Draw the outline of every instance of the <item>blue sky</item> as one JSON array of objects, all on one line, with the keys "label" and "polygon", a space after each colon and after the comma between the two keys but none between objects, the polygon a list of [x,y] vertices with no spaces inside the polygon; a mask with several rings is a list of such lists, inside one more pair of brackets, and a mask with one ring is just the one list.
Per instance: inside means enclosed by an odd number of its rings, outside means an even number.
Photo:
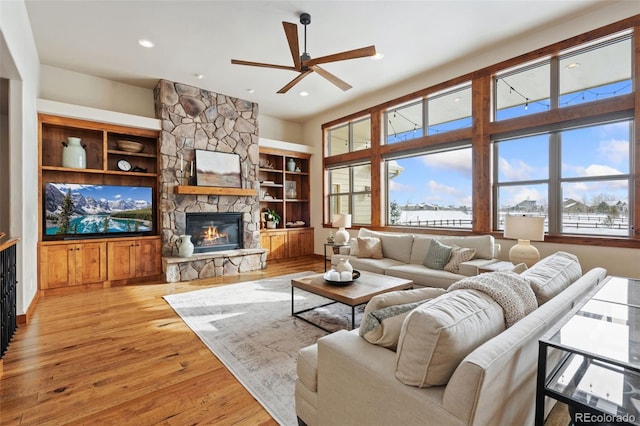
[{"label": "blue sky", "polygon": [[[471,149],[460,150],[397,160],[398,164],[404,168],[403,172],[391,181],[390,198],[400,204],[411,203],[431,203],[447,206],[471,205]],[[627,121],[563,132],[562,140],[562,177],[584,177],[629,174],[629,125]],[[500,181],[513,181],[547,179],[549,175],[548,134],[499,143]],[[605,182],[580,182],[562,185],[563,198],[572,198],[587,203],[603,194],[627,201],[628,197],[627,180]],[[536,200],[547,204],[547,185],[529,185],[506,188],[501,193],[500,206],[511,205],[526,199]],[[546,108],[539,104],[530,104],[526,110],[522,105],[510,109],[503,117],[527,115]],[[575,104],[605,97],[601,94],[597,96],[592,88],[586,92],[584,98],[574,93],[565,95],[561,100],[569,99]],[[615,94],[626,93],[631,89],[627,81],[599,88],[598,92]]]}]

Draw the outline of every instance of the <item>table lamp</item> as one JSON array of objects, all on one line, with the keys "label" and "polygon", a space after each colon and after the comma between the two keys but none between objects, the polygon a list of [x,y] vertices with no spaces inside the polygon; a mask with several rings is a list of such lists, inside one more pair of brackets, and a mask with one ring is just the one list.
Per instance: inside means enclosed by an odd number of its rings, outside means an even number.
[{"label": "table lamp", "polygon": [[509,260],[514,264],[525,263],[529,268],[541,258],[538,249],[531,245],[530,241],[544,241],[544,225],[545,217],[541,217],[520,215],[505,215],[504,238],[514,239],[518,240],[517,244],[512,247],[509,252]]},{"label": "table lamp", "polygon": [[335,214],[333,217],[332,226],[335,228],[340,228],[336,232],[334,236],[334,243],[337,245],[345,245],[349,241],[350,237],[349,233],[344,228],[351,228],[351,214]]}]

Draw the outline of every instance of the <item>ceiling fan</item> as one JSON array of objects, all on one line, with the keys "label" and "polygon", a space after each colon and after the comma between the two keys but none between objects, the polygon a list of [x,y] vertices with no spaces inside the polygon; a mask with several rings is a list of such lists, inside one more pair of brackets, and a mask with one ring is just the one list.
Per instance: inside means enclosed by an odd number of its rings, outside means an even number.
[{"label": "ceiling fan", "polygon": [[321,64],[364,57],[373,56],[376,54],[375,46],[371,46],[337,53],[316,58],[312,58],[306,50],[306,27],[311,23],[311,15],[303,12],[300,16],[300,22],[304,27],[304,51],[300,55],[297,25],[289,22],[282,22],[294,64],[293,66],[289,66],[254,62],[232,59],[230,63],[234,64],[281,69],[295,71],[299,72],[299,75],[290,82],[280,89],[277,93],[281,94],[285,93],[305,77],[314,71],[344,91],[349,90],[352,86],[318,65]]}]

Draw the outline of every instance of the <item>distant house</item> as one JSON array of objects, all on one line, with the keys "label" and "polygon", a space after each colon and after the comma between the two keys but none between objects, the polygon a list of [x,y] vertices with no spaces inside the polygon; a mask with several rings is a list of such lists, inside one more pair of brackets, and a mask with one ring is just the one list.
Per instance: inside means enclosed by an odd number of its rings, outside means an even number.
[{"label": "distant house", "polygon": [[509,208],[508,211],[529,212],[533,212],[538,210],[536,201],[534,200],[525,200]]},{"label": "distant house", "polygon": [[572,199],[567,198],[563,202],[563,212],[568,213],[586,213],[590,211],[589,207],[583,203]]}]

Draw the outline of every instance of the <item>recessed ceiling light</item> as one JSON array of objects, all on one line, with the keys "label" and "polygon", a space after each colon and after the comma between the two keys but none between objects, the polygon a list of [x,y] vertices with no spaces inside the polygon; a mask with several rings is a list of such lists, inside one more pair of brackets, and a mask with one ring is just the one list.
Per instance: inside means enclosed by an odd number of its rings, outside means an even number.
[{"label": "recessed ceiling light", "polygon": [[564,68],[569,69],[574,69],[580,67],[580,63],[576,62],[572,62],[565,66],[567,67]]},{"label": "recessed ceiling light", "polygon": [[371,60],[382,60],[380,59],[384,58],[384,54],[380,53],[376,53],[375,55],[371,56]]},{"label": "recessed ceiling light", "polygon": [[299,93],[299,95],[304,97],[309,95],[309,93],[305,91],[303,91]]},{"label": "recessed ceiling light", "polygon": [[462,97],[457,97],[453,99],[455,103],[456,102],[460,102],[462,99]]},{"label": "recessed ceiling light", "polygon": [[193,75],[198,79],[203,79],[204,77],[204,75],[199,73],[197,73]]},{"label": "recessed ceiling light", "polygon": [[255,91],[255,89],[251,88],[249,88],[245,90],[249,93],[254,93]]},{"label": "recessed ceiling light", "polygon": [[146,48],[150,48],[154,47],[154,43],[152,41],[145,39],[141,39],[137,41],[140,45]]}]

